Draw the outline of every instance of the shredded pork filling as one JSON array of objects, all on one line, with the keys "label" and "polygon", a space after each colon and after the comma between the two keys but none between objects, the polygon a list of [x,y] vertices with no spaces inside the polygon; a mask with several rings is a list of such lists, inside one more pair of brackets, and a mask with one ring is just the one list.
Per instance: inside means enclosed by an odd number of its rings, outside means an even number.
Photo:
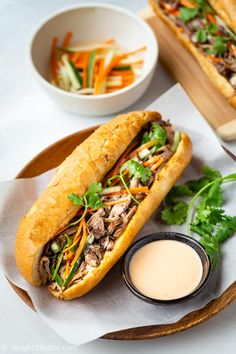
[{"label": "shredded pork filling", "polygon": [[[143,201],[147,194],[146,189],[150,188],[159,172],[174,153],[172,144],[176,144],[174,132],[169,122],[160,121],[158,125],[166,135],[163,146],[155,148],[150,148],[147,156],[140,158],[141,153],[137,149],[137,143],[134,149],[129,152],[136,166],[147,166],[144,171],[148,170],[147,178],[139,178],[138,174],[134,175],[129,178],[129,174],[125,169],[126,183],[131,192],[133,190],[141,191],[133,195],[125,192],[125,188],[120,179],[114,179],[114,185],[122,188],[122,192],[110,193],[101,196],[100,200],[103,206],[96,209],[88,210],[84,218],[87,237],[87,242],[79,258],[80,262],[76,270],[67,285],[61,283],[57,280],[58,276],[64,282],[73,267],[73,258],[80,247],[79,243],[74,247],[72,247],[76,239],[80,224],[73,225],[81,216],[83,209],[82,207],[77,216],[73,218],[67,228],[60,232],[54,239],[47,243],[40,264],[40,272],[50,287],[54,291],[59,291],[78,282],[87,275],[89,271],[99,266],[106,252],[111,252],[115,245],[116,240],[122,233],[136,212],[139,203]],[[151,123],[139,135],[139,140],[138,145],[142,144],[148,136],[148,133],[150,137]],[[103,185],[107,186],[108,174],[103,181]],[[70,247],[68,248],[68,239]],[[71,264],[68,270],[68,264]],[[125,157],[126,151],[123,155]]]}]

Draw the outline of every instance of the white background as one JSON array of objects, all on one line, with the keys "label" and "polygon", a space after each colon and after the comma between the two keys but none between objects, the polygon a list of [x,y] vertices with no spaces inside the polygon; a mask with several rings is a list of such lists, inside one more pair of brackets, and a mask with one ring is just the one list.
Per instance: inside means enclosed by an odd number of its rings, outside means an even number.
[{"label": "white background", "polygon": [[[91,118],[79,117],[60,110],[47,98],[35,82],[27,62],[27,45],[31,34],[44,17],[63,6],[81,2],[69,0],[0,0],[0,39],[1,43],[0,60],[0,159],[1,163],[0,176],[1,181],[13,178],[24,165],[28,161],[38,152],[48,145],[62,137],[75,131],[107,120],[108,118]],[[231,353],[235,351],[236,337],[236,302],[230,306],[214,318],[205,323],[185,332],[168,337],[153,340],[133,342],[129,341],[114,341],[98,340],[78,348],[71,348],[39,319],[37,315],[24,304],[9,286],[4,277],[0,274],[0,352],[46,352],[61,353],[66,352],[73,353],[77,352],[82,354],[89,353],[167,353],[222,353],[220,352]],[[141,109],[147,106],[174,83],[162,67],[158,66],[153,82],[144,97],[130,109]],[[146,5],[146,0],[120,1],[114,0],[108,2],[118,4],[136,12]]]}]

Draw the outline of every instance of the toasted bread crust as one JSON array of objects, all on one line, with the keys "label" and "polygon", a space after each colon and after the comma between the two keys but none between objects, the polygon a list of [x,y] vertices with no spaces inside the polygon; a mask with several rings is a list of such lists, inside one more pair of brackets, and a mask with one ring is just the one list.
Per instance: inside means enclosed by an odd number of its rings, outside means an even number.
[{"label": "toasted bread crust", "polygon": [[235,32],[236,32],[236,4],[235,0],[208,0],[211,5],[218,14],[227,25]]},{"label": "toasted bread crust", "polygon": [[55,236],[57,232],[71,220],[75,216],[79,209],[79,207],[72,205],[71,201],[66,196],[73,192],[82,195],[85,193],[91,183],[101,181],[130,143],[135,137],[146,123],[155,120],[160,120],[160,115],[155,112],[131,112],[131,113],[120,115],[106,124],[100,127],[87,139],[74,150],[60,166],[49,184],[43,193],[20,222],[17,232],[16,238],[15,251],[16,263],[22,275],[33,285],[39,286],[43,285],[41,276],[39,272],[39,261],[46,243]]},{"label": "toasted bread crust", "polygon": [[[208,76],[210,80],[221,92],[227,99],[230,104],[236,109],[236,93],[234,88],[229,82],[223,75],[219,74],[216,68],[207,57],[206,57],[195,47],[184,33],[180,32],[178,28],[162,11],[158,5],[155,0],[149,0],[152,7],[155,12],[171,29],[175,34],[180,41],[192,54],[196,59],[202,68]],[[227,3],[233,1],[227,0],[223,1],[215,1],[218,3],[223,2]],[[233,3],[231,6],[236,7]],[[211,3],[216,2],[212,0]]]}]

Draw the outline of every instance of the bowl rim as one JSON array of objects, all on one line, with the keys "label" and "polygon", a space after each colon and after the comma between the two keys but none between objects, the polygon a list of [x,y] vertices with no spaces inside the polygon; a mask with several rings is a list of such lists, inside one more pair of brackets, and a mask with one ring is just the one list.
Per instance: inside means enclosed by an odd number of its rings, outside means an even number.
[{"label": "bowl rim", "polygon": [[[29,41],[27,48],[27,54],[31,68],[35,73],[38,79],[51,90],[55,92],[63,95],[67,97],[88,100],[88,101],[93,100],[103,99],[107,98],[114,97],[124,94],[138,86],[152,73],[156,66],[158,60],[159,48],[157,39],[150,26],[142,19],[137,15],[128,10],[116,5],[99,2],[95,2],[87,3],[83,2],[83,3],[75,5],[63,7],[53,12],[42,21],[38,24],[36,28],[31,35]],[[83,8],[93,8],[108,9],[113,10],[131,18],[135,22],[142,26],[145,31],[152,40],[152,61],[147,71],[140,78],[130,85],[115,92],[108,93],[104,94],[87,96],[85,95],[79,95],[75,93],[66,91],[53,85],[46,79],[42,76],[35,66],[34,61],[32,55],[32,49],[34,42],[36,36],[44,25],[45,25],[56,16],[61,15],[72,10],[82,9]]]},{"label": "bowl rim", "polygon": [[[178,232],[164,231],[160,231],[149,234],[141,238],[136,241],[128,248],[123,257],[121,263],[121,272],[123,280],[130,292],[141,300],[155,305],[163,305],[176,304],[190,300],[197,296],[206,286],[210,278],[212,271],[212,266],[210,258],[201,244],[195,239],[183,234]],[[135,253],[143,246],[147,244],[155,241],[168,240],[174,240],[177,235],[180,239],[175,241],[182,242],[187,244],[191,247],[199,254],[199,252],[195,249],[201,250],[206,260],[208,261],[207,266],[207,273],[205,279],[200,281],[199,285],[190,293],[186,295],[179,298],[167,300],[163,300],[152,298],[141,293],[134,285],[127,275],[129,272],[128,268],[130,260]],[[127,267],[127,258],[130,252],[132,253]],[[133,249],[139,244],[140,244],[138,248],[134,251]],[[201,258],[201,262],[203,266],[203,262]],[[195,248],[191,245],[194,244]],[[156,239],[152,238],[156,237]]]}]

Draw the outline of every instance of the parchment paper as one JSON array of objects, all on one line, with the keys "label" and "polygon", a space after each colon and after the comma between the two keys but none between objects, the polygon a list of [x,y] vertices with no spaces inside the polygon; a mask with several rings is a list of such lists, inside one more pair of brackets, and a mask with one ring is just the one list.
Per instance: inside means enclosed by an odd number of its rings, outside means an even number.
[{"label": "parchment paper", "polygon": [[[48,172],[35,178],[10,181],[0,184],[1,205],[0,203],[1,217],[0,223],[1,269],[12,282],[24,289],[28,292],[41,319],[65,340],[71,343],[79,345],[93,340],[109,332],[134,327],[149,325],[174,323],[190,312],[204,307],[209,301],[218,296],[236,280],[236,237],[234,236],[223,245],[221,263],[214,273],[208,286],[203,293],[196,298],[182,304],[165,306],[156,306],[142,302],[130,293],[122,281],[120,271],[120,262],[116,265],[99,285],[88,294],[79,299],[68,302],[58,300],[49,295],[46,288],[35,288],[28,284],[21,276],[16,267],[14,257],[14,243],[15,233],[19,220],[29,208],[49,181],[53,171]],[[180,86],[176,85],[147,109],[159,110],[165,119],[170,119],[176,127],[185,131],[190,135],[194,146],[194,156],[191,164],[186,171],[182,180],[199,177],[203,165],[208,164],[221,170],[223,175],[236,171],[236,165],[224,152],[213,132],[200,115]],[[155,212],[138,236],[140,237],[156,231],[167,230],[173,230],[185,233],[185,226],[175,226],[171,227],[161,225],[158,218],[158,212]],[[230,215],[236,215],[236,191],[235,184],[226,184],[225,189],[225,208]]]}]

